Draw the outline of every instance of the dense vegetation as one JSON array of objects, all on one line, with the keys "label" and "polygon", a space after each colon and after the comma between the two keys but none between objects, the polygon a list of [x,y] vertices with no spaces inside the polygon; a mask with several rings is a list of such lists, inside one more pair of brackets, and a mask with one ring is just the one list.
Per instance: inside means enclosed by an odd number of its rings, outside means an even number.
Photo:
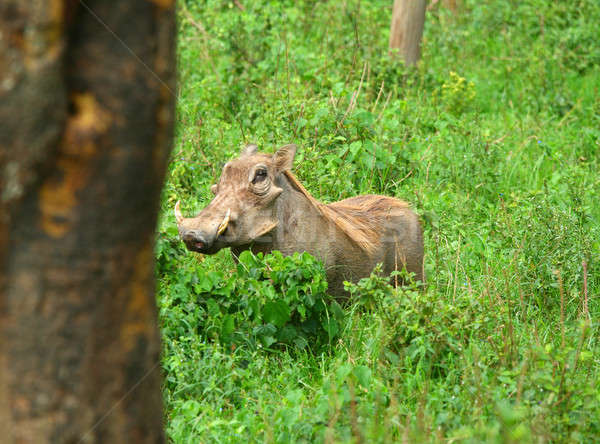
[{"label": "dense vegetation", "polygon": [[[179,89],[175,148],[164,193],[157,249],[158,302],[163,339],[164,394],[168,435],[173,442],[587,442],[600,441],[600,345],[597,340],[600,284],[600,50],[599,39],[600,3],[596,0],[461,1],[456,14],[437,2],[427,13],[421,64],[410,71],[386,54],[392,1],[179,1]],[[186,251],[178,238],[171,208],[181,198],[184,213],[191,214],[205,206],[223,163],[249,142],[256,142],[266,152],[291,141],[299,145],[295,172],[315,197],[328,202],[367,192],[396,196],[412,203],[424,222],[428,287],[396,289],[377,275],[349,287],[355,302],[342,309],[327,298],[322,266],[308,255],[255,257],[246,254],[237,267],[226,250],[206,258]]]}]

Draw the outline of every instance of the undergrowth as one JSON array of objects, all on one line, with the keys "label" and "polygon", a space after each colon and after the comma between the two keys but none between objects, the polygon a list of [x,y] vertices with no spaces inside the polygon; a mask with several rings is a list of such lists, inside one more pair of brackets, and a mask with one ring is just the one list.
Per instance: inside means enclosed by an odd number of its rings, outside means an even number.
[{"label": "undergrowth", "polygon": [[[243,2],[179,0],[178,66],[179,82],[175,147],[164,192],[156,252],[167,434],[172,442],[595,442],[600,440],[600,349],[598,333],[600,274],[600,159],[600,47],[597,42],[600,5],[597,1],[550,2],[539,0],[478,2],[462,0],[454,13],[436,1],[427,13],[421,63],[411,70],[386,54],[392,1],[265,1]],[[251,141],[268,153],[289,142],[299,145],[294,172],[313,195],[326,203],[363,193],[387,194],[409,201],[424,221],[427,285],[399,287],[376,271],[369,278],[347,286],[352,299],[342,307],[328,297],[322,265],[306,254],[292,257],[243,255],[237,265],[226,250],[212,257],[189,253],[178,239],[172,209],[178,198],[189,215],[205,206],[223,164]]]}]

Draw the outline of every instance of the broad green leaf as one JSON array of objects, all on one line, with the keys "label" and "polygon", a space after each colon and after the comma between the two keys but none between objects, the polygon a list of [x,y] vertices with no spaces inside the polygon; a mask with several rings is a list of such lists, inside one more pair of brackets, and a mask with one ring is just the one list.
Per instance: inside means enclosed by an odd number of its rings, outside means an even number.
[{"label": "broad green leaf", "polygon": [[285,323],[289,321],[290,317],[290,309],[288,305],[285,301],[279,300],[277,301],[270,301],[266,303],[263,309],[263,317],[265,321],[273,324],[278,327],[282,327]]}]

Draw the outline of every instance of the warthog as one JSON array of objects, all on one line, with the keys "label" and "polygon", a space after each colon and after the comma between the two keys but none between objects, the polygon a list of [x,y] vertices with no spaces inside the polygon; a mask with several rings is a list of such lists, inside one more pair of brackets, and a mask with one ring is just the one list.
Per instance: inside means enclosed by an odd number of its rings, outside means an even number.
[{"label": "warthog", "polygon": [[177,201],[175,214],[180,236],[189,250],[206,254],[213,254],[226,247],[230,247],[234,258],[242,251],[249,249],[255,253],[279,250],[285,255],[306,251],[324,262],[331,294],[345,296],[343,285],[344,280],[355,281],[370,274],[376,264],[381,263],[386,274],[406,267],[407,271],[414,273],[417,280],[424,280],[422,231],[418,217],[405,202],[390,197],[378,195],[363,195],[324,205],[313,197],[291,172],[296,145],[285,145],[272,155],[257,152],[257,145],[248,145],[239,157],[228,162],[224,167],[218,184],[212,186],[213,199],[195,218],[183,218]]}]

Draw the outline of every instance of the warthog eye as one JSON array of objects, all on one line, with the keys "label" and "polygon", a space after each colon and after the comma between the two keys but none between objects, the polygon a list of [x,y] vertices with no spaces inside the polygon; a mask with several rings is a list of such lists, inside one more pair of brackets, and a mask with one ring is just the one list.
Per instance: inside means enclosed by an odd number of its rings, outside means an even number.
[{"label": "warthog eye", "polygon": [[262,168],[256,170],[254,177],[252,180],[252,184],[255,184],[264,180],[267,178],[267,170]]}]

